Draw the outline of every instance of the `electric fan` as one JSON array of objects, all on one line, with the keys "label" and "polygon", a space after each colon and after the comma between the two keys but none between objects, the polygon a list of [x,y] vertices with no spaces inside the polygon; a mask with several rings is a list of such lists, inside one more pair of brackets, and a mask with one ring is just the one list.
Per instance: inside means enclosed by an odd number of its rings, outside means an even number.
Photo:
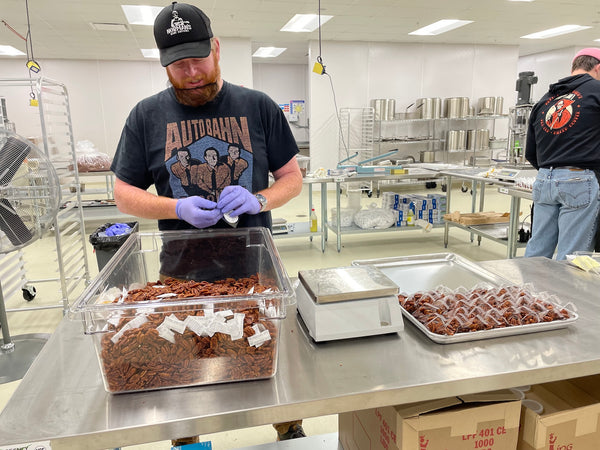
[{"label": "electric fan", "polygon": [[[54,223],[61,199],[60,185],[57,174],[52,164],[42,151],[25,139],[9,131],[0,129],[0,255],[19,250],[40,238]],[[0,280],[0,326],[2,330],[2,339],[0,347],[0,383],[20,378],[44,344],[39,345],[38,338],[23,335],[23,339],[16,339],[27,354],[35,353],[26,366],[16,358],[15,345],[9,333],[5,304],[2,289],[2,280]],[[6,375],[10,373],[15,376]]]}]

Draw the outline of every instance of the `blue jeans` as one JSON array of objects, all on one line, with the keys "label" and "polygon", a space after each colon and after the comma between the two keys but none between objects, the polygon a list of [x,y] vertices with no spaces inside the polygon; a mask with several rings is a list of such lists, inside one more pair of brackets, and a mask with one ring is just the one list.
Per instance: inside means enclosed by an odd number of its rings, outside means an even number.
[{"label": "blue jeans", "polygon": [[593,251],[595,236],[600,208],[600,198],[598,182],[593,171],[589,170],[577,171],[559,168],[549,169],[540,168],[533,186],[532,196],[534,203],[532,235],[526,247],[525,257],[543,256],[552,258],[556,249],[556,260],[565,259],[567,254],[571,254],[575,251]]}]

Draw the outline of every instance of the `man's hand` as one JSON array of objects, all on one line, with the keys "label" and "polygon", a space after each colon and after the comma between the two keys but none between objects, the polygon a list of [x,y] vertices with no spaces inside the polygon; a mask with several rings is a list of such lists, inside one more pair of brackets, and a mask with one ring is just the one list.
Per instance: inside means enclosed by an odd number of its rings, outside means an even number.
[{"label": "man's hand", "polygon": [[228,213],[232,217],[236,217],[244,213],[254,215],[259,213],[261,209],[261,205],[257,198],[250,192],[241,186],[236,185],[234,186],[228,186],[223,189],[216,207],[224,213]]},{"label": "man's hand", "polygon": [[216,209],[217,204],[198,196],[191,196],[193,197],[182,198],[177,201],[176,208],[176,213],[179,218],[189,223],[197,228],[205,228],[216,224],[223,215],[220,209]]}]

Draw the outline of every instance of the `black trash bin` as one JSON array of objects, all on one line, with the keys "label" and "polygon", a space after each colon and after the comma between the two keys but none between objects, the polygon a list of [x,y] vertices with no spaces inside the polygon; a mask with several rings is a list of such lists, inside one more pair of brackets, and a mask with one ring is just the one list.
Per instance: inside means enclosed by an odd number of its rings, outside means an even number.
[{"label": "black trash bin", "polygon": [[107,223],[98,228],[96,231],[89,236],[89,242],[93,245],[96,256],[99,271],[101,271],[108,262],[131,234],[138,231],[138,222],[122,222],[130,227],[130,231],[124,234],[113,236],[105,236],[100,234],[116,223]]}]

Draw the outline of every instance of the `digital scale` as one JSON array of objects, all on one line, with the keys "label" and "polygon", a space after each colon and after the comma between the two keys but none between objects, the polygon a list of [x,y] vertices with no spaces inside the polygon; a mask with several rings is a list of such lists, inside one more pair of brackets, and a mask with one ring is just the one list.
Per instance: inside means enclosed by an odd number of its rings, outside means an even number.
[{"label": "digital scale", "polygon": [[503,167],[499,168],[495,168],[493,172],[490,175],[491,178],[495,178],[503,181],[514,182],[518,178],[528,178],[530,177],[535,178],[537,174],[537,170],[533,168],[520,168]]},{"label": "digital scale", "polygon": [[298,272],[299,283],[296,289],[297,309],[311,337],[317,342],[401,332],[404,328],[401,308],[398,298],[399,287],[377,268],[370,266],[351,266],[346,267],[307,270]]}]

